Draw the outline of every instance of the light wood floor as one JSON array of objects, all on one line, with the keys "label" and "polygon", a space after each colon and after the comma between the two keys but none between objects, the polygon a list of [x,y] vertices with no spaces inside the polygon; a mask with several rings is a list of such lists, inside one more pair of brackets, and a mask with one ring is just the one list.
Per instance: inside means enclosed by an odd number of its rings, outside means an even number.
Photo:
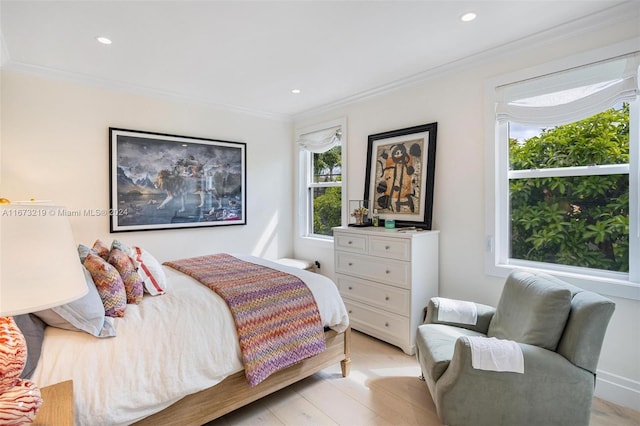
[{"label": "light wood floor", "polygon": [[[274,394],[207,424],[207,426],[240,425],[279,425],[294,426],[317,425],[409,425],[442,426],[435,412],[435,408],[424,382],[419,380],[420,369],[415,357],[404,354],[400,349],[353,330],[352,343],[351,372],[348,378],[341,378],[339,366],[331,367]],[[591,426],[640,426],[640,413],[596,398],[592,408]]]}]

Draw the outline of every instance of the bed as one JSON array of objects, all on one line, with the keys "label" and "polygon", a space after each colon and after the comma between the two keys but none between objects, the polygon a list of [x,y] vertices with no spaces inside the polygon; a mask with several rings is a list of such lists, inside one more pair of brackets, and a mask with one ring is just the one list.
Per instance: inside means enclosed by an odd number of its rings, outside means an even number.
[{"label": "bed", "polygon": [[166,278],[166,292],[155,296],[145,295],[139,304],[128,304],[123,317],[112,319],[116,337],[97,338],[87,333],[46,326],[40,357],[31,379],[41,387],[73,379],[76,425],[164,424],[201,425],[311,375],[324,368],[340,363],[343,377],[349,374],[350,331],[347,313],[334,283],[322,275],[251,256],[235,255],[238,259],[276,269],[298,277],[308,286],[317,304],[324,329],[325,351],[273,374],[255,386],[249,386],[245,374],[234,320],[224,300],[213,291],[191,277],[165,265],[161,268]]}]

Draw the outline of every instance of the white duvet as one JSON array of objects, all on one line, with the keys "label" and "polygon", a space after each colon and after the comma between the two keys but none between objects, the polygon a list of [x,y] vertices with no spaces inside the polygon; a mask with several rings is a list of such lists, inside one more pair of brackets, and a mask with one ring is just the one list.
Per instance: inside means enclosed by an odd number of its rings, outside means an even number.
[{"label": "white duvet", "polygon": [[[190,277],[164,266],[169,282],[167,293],[159,296],[146,295],[140,305],[128,305],[124,317],[115,319],[117,337],[100,339],[85,333],[64,330],[52,327],[47,327],[40,360],[32,380],[41,387],[73,379],[76,425],[112,425],[129,424],[164,409],[184,396],[213,386],[229,375],[242,370],[241,356],[232,316],[224,301],[211,290]],[[281,265],[254,257],[235,255],[240,258],[273,267],[298,276],[306,282],[315,297],[324,326],[342,332],[348,327],[348,315],[334,283],[322,275]]]}]

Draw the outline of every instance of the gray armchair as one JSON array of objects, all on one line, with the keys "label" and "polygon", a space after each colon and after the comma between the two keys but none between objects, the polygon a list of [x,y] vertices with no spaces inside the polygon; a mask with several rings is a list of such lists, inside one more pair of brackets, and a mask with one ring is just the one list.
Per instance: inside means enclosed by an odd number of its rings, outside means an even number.
[{"label": "gray armchair", "polygon": [[[439,417],[448,426],[546,425],[588,425],[594,390],[596,369],[605,332],[615,307],[612,301],[597,294],[575,287],[548,275],[518,271],[507,277],[497,308],[475,303],[478,318],[474,325],[439,321],[439,299],[433,298],[427,306],[425,323],[417,329],[416,354]],[[524,361],[524,373],[482,370],[472,368],[472,354],[469,336],[484,336],[515,341],[522,350]]]}]

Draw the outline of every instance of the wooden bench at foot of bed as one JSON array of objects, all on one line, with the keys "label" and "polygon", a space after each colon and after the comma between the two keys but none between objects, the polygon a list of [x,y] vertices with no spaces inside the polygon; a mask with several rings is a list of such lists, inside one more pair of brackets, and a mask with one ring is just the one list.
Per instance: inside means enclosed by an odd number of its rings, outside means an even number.
[{"label": "wooden bench at foot of bed", "polygon": [[186,396],[169,407],[134,424],[137,425],[200,425],[220,417],[232,411],[312,375],[317,372],[336,363],[340,363],[343,377],[348,377],[350,366],[351,327],[344,332],[338,333],[332,330],[325,331],[326,350],[312,358],[307,359],[297,364],[273,374],[255,387],[249,387],[244,371],[233,374],[217,385],[199,392]]}]

